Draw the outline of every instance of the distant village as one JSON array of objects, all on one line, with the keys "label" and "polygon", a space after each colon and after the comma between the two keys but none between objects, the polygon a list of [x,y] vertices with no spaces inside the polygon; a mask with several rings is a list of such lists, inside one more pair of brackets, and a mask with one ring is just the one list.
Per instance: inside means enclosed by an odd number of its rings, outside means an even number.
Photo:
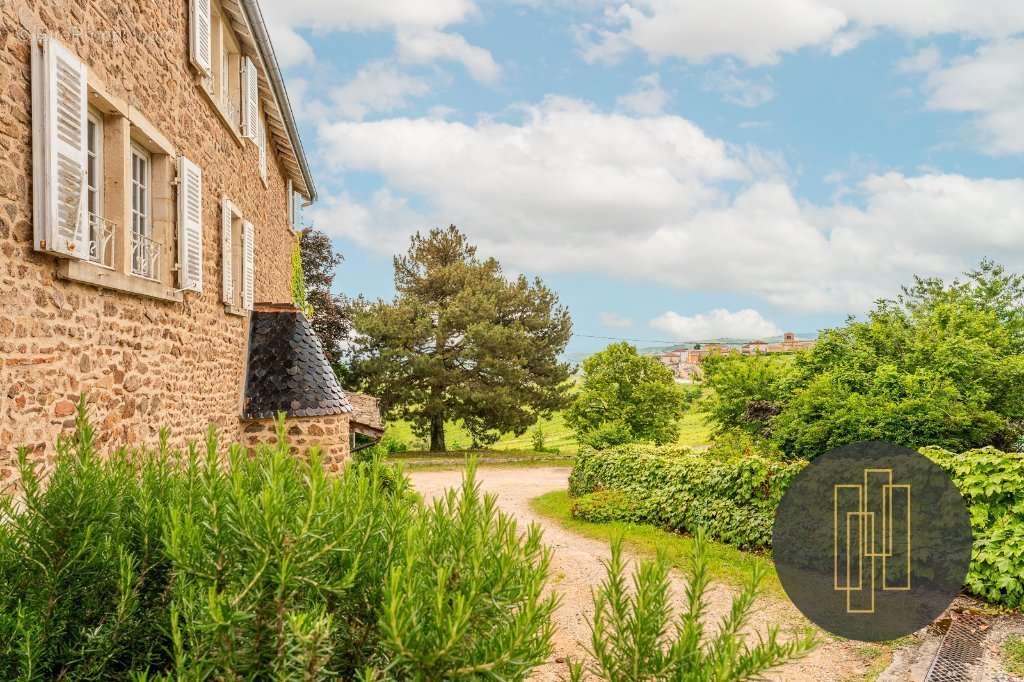
[{"label": "distant village", "polygon": [[816,344],[816,340],[799,340],[793,332],[785,332],[782,341],[772,342],[756,340],[740,344],[718,343],[696,343],[666,351],[657,356],[662,363],[672,370],[680,383],[692,383],[701,379],[701,364],[704,358],[714,354],[735,353],[750,355],[761,353],[790,353],[811,348]]}]

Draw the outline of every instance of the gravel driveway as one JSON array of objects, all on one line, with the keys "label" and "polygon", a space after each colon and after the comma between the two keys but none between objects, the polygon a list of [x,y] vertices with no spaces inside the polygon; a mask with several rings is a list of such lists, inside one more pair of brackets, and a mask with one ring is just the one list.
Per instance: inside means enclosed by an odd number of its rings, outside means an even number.
[{"label": "gravel driveway", "polygon": [[[482,467],[476,473],[483,492],[497,494],[500,508],[516,517],[523,526],[533,521],[543,526],[545,542],[553,549],[550,588],[561,594],[562,601],[555,615],[556,633],[552,659],[536,671],[532,679],[543,681],[567,679],[566,657],[583,658],[589,636],[588,621],[592,610],[591,589],[606,576],[601,561],[609,556],[607,543],[578,535],[535,514],[529,507],[530,500],[547,492],[566,489],[569,469],[550,467],[524,467],[492,468]],[[775,672],[770,680],[838,682],[857,679],[866,672],[871,661],[858,645],[829,638],[808,657]],[[784,629],[805,623],[792,605],[781,599],[762,599],[751,626],[754,631],[764,631],[770,624],[777,623]],[[462,469],[439,471],[410,471],[415,488],[428,499],[461,482]],[[716,583],[708,593],[710,619],[716,621],[727,613],[735,590]],[[673,578],[673,589],[677,597],[682,594],[683,580],[678,573]]]}]

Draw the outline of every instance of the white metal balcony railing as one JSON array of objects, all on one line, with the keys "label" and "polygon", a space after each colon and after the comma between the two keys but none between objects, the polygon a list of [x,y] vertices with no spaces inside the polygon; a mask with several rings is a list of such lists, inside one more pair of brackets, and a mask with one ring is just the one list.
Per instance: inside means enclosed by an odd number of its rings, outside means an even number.
[{"label": "white metal balcony railing", "polygon": [[113,246],[116,226],[113,222],[91,213],[88,216],[88,260],[108,268],[113,268]]},{"label": "white metal balcony railing", "polygon": [[241,111],[240,102],[236,96],[233,101],[230,89],[226,91],[222,90],[218,90],[212,77],[208,76],[204,76],[202,80],[202,85],[207,93],[215,103],[222,113],[235,128],[239,128],[241,124]]},{"label": "white metal balcony railing", "polygon": [[161,255],[163,247],[161,243],[142,234],[132,233],[132,256],[131,261],[133,274],[155,280],[160,278]]}]

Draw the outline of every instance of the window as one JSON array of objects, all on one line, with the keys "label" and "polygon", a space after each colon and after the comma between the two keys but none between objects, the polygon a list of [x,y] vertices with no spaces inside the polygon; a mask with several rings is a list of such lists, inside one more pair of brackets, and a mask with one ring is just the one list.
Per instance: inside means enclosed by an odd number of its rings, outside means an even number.
[{"label": "window", "polygon": [[254,278],[254,229],[251,223],[244,220],[240,210],[226,197],[222,197],[221,208],[222,301],[230,311],[252,310]]},{"label": "window", "polygon": [[102,148],[102,125],[99,115],[93,110],[89,110],[87,122],[87,211],[93,215],[102,215],[101,204],[102,199],[101,192]]},{"label": "window", "polygon": [[212,2],[210,6],[211,16],[211,48],[213,59],[210,77],[205,82],[206,89],[222,115],[233,129],[237,130],[241,124],[240,49],[229,20],[223,14],[218,2]]},{"label": "window", "polygon": [[132,248],[132,273],[151,279],[159,279],[160,244],[153,239],[151,191],[151,170],[152,158],[149,152],[136,144],[131,145],[131,210]]},{"label": "window", "polygon": [[113,251],[114,225],[109,221],[104,219],[103,197],[103,176],[104,172],[103,157],[103,121],[102,114],[90,108],[87,116],[86,155],[86,216],[88,231],[88,259],[108,268],[113,268]]},{"label": "window", "polygon": [[[202,170],[175,150],[174,145],[136,109],[114,93],[71,52],[49,35],[32,44],[33,133],[34,213],[34,249],[59,256],[57,273],[59,277],[163,300],[182,301],[182,290],[202,292]],[[170,248],[177,246],[177,268]]]}]

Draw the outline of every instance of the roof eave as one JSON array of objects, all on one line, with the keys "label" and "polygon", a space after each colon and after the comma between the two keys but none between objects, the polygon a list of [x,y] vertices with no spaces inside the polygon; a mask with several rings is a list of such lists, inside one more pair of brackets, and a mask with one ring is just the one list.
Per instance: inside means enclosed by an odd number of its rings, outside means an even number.
[{"label": "roof eave", "polygon": [[303,147],[282,74],[257,0],[238,0],[245,12],[253,37],[264,63],[269,83],[277,101],[289,136],[295,152],[308,193],[307,199],[312,203],[317,197],[316,188]]}]

